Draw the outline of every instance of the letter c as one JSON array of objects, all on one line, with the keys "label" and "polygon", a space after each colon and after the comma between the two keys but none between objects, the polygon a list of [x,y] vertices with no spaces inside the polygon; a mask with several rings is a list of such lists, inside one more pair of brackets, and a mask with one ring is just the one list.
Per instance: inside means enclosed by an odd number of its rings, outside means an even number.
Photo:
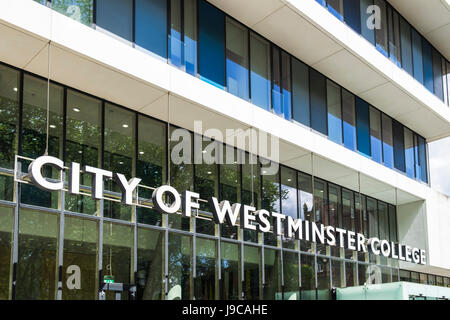
[{"label": "letter c", "polygon": [[50,156],[42,156],[32,161],[28,168],[28,171],[31,182],[41,189],[47,191],[55,191],[62,190],[64,185],[63,181],[53,182],[48,181],[42,174],[42,167],[46,165],[50,165],[59,170],[60,171],[64,169],[64,165],[63,161],[54,157]]}]

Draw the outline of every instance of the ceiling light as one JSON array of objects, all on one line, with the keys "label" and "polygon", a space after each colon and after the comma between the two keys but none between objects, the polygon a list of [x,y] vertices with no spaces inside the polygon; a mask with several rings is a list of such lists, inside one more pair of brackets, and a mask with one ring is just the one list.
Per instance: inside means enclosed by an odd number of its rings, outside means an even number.
[{"label": "ceiling light", "polygon": [[122,161],[120,161],[119,164],[122,165],[125,163]]},{"label": "ceiling light", "polygon": [[83,154],[82,153],[81,149],[80,151],[78,151],[79,154]]},{"label": "ceiling light", "polygon": [[210,171],[208,171],[207,174],[210,175],[213,173]]},{"label": "ceiling light", "polygon": [[142,151],[140,151],[139,154],[142,155],[145,153]]},{"label": "ceiling light", "polygon": [[14,86],[13,91],[17,92],[19,90],[17,89],[19,88],[15,87]]},{"label": "ceiling light", "polygon": [[123,124],[122,127],[124,128],[128,128],[128,124]]},{"label": "ceiling light", "polygon": [[263,173],[264,174],[266,174],[268,172],[264,170]]},{"label": "ceiling light", "polygon": [[202,153],[205,154],[206,152],[206,150],[203,150]]},{"label": "ceiling light", "polygon": [[78,107],[74,107],[73,110],[75,112],[80,112],[80,109]]},{"label": "ceiling light", "polygon": [[293,180],[290,178],[288,178],[287,181],[290,182]]},{"label": "ceiling light", "polygon": [[49,126],[49,127],[54,129],[55,127],[56,129],[56,126],[52,124],[52,125]]}]

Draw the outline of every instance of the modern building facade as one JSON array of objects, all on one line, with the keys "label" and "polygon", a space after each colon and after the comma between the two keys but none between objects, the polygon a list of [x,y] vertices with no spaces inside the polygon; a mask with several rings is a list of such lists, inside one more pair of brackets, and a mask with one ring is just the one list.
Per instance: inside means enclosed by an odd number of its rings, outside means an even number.
[{"label": "modern building facade", "polygon": [[[136,299],[283,299],[300,300],[341,298],[348,291],[355,297],[366,289],[393,288],[396,281],[415,293],[384,297],[450,298],[450,199],[431,188],[427,143],[450,136],[450,29],[450,3],[445,0],[422,1],[418,0],[247,0],[59,0],[45,1],[17,0],[0,2],[0,215],[0,299],[103,299],[103,282],[113,281],[136,287]],[[25,180],[29,162],[45,154],[64,160],[140,178],[147,189],[138,196],[150,198],[153,189],[163,185],[198,192],[202,199],[215,197],[358,233],[426,250],[425,266],[367,253],[213,223],[209,207],[202,201],[193,218],[172,214],[163,214],[148,206],[120,204],[120,187],[110,179],[105,180],[106,199],[96,200],[86,194],[74,195],[66,191],[44,191]],[[255,129],[264,131],[277,140],[277,155],[228,145],[237,133]],[[237,160],[228,164],[195,161],[211,144],[211,137]],[[188,129],[192,151],[186,164],[172,161],[179,142],[174,131]],[[83,173],[79,184],[89,193],[94,178]],[[49,166],[44,172],[49,179],[58,179],[58,172]],[[276,172],[267,173],[270,161],[278,166]],[[123,291],[122,299],[131,298],[130,292]],[[106,291],[105,298],[114,298],[114,293]]]}]

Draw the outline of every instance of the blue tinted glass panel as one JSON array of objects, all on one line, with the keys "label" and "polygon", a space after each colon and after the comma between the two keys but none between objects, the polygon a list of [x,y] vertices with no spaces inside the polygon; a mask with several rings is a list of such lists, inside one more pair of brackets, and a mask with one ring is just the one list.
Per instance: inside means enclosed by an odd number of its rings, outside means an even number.
[{"label": "blue tinted glass panel", "polygon": [[420,169],[420,179],[424,182],[428,183],[427,168],[427,157],[426,144],[425,139],[419,136],[418,137],[418,158]]},{"label": "blue tinted glass panel", "polygon": [[170,23],[169,48],[169,56],[171,64],[177,67],[184,67],[184,46],[182,36],[183,36],[182,15],[182,9],[181,2],[176,0],[170,0]]},{"label": "blue tinted glass panel", "polygon": [[393,143],[392,122],[391,118],[384,114],[382,114],[382,129],[383,151],[383,161],[384,165],[390,168],[393,168],[394,164]]},{"label": "blue tinted glass panel", "polygon": [[285,119],[292,119],[292,108],[291,103],[292,99],[291,76],[291,59],[290,55],[283,51],[282,50],[281,57],[281,85],[282,103],[283,113]]},{"label": "blue tinted glass panel", "polygon": [[277,48],[272,46],[272,107],[274,112],[278,115],[282,115],[282,103],[281,82],[281,78],[280,72],[281,74],[280,57],[280,50]]},{"label": "blue tinted glass panel", "polygon": [[133,10],[132,1],[124,0],[96,0],[96,25],[114,34],[127,40],[132,41],[132,24]]},{"label": "blue tinted glass panel", "polygon": [[400,20],[400,27],[401,35],[400,33],[401,41],[401,48],[402,64],[402,68],[406,71],[411,75],[413,75],[412,49],[411,34],[411,28],[409,24],[406,20],[401,17]]},{"label": "blue tinted glass panel", "polygon": [[368,13],[367,12],[368,8],[373,5],[373,0],[361,0],[360,3],[361,31],[361,35],[372,44],[375,44],[375,33],[374,28],[370,28],[373,26],[373,20],[372,18],[374,13],[373,10]]},{"label": "blue tinted glass panel", "polygon": [[423,41],[423,48],[422,46],[423,54],[423,60],[424,80],[424,84],[427,89],[432,92],[434,92],[433,70],[432,55],[432,48],[428,41],[424,40]]},{"label": "blue tinted glass panel", "polygon": [[360,8],[360,0],[345,0],[343,1],[344,11],[344,20],[347,25],[348,25],[355,31],[359,34],[361,34]]},{"label": "blue tinted glass panel", "polygon": [[434,87],[434,91],[435,95],[439,97],[443,102],[444,100],[443,80],[442,63],[441,56],[437,50],[433,49],[433,65]]},{"label": "blue tinted glass panel", "polygon": [[357,126],[357,141],[358,151],[364,155],[371,157],[370,138],[369,112],[369,107],[367,103],[358,97],[356,97],[356,104]]},{"label": "blue tinted glass panel", "polygon": [[330,13],[331,13],[340,20],[344,21],[343,20],[343,5],[342,0],[327,0],[327,7]]},{"label": "blue tinted glass panel", "polygon": [[309,71],[308,66],[296,59],[294,57],[292,60],[293,102],[293,119],[307,126],[310,126],[310,115],[309,92]]},{"label": "blue tinted glass panel", "polygon": [[326,93],[326,80],[324,76],[316,71],[310,68],[310,91],[311,113],[311,127],[315,130],[327,136],[327,116]]},{"label": "blue tinted glass panel", "polygon": [[158,55],[165,58],[167,57],[167,13],[166,0],[136,0],[135,5],[135,41],[137,45]]},{"label": "blue tinted glass panel", "polygon": [[226,27],[226,51],[227,61],[226,59],[227,66],[226,70],[227,74],[227,88],[229,92],[248,101],[249,95],[249,84],[248,55],[248,33],[247,28],[227,18]]},{"label": "blue tinted glass panel", "polygon": [[316,0],[316,2],[317,2],[323,6],[325,6],[326,2],[325,4],[326,0]]},{"label": "blue tinted glass panel", "polygon": [[224,14],[220,11],[205,1],[198,1],[199,11],[198,9],[199,15],[198,20],[199,32],[198,47],[199,71],[201,79],[218,87],[224,89],[225,85],[225,31]]},{"label": "blue tinted glass panel", "polygon": [[398,122],[394,120],[392,121],[393,125],[393,135],[394,157],[394,167],[399,170],[404,172],[406,171],[405,166],[405,156],[404,133],[404,129],[403,125]]},{"label": "blue tinted glass panel", "polygon": [[352,150],[356,150],[356,125],[355,102],[355,96],[346,90],[342,88],[342,96],[343,118],[343,132],[344,144],[348,149]]},{"label": "blue tinted glass panel", "polygon": [[270,75],[270,45],[267,41],[252,33],[250,35],[250,54],[251,76],[251,99],[252,103],[261,107],[267,110],[270,110],[270,92],[271,88]]},{"label": "blue tinted glass panel", "polygon": [[412,31],[412,41],[413,63],[413,68],[414,78],[418,81],[423,84],[423,64],[422,43],[422,38],[419,33],[417,33],[413,28]]},{"label": "blue tinted glass panel", "polygon": [[371,144],[371,150],[372,160],[381,163],[382,161],[382,152],[381,121],[381,112],[372,107],[370,107],[370,122]]},{"label": "blue tinted glass panel", "polygon": [[328,135],[329,139],[337,143],[342,144],[342,120],[341,97],[341,87],[327,79],[327,100],[328,122]]},{"label": "blue tinted glass panel", "polygon": [[401,58],[400,35],[399,15],[389,6],[387,11],[388,13],[388,24],[389,46],[389,52],[390,58],[397,66],[401,67]]},{"label": "blue tinted glass panel", "polygon": [[414,142],[413,135],[412,131],[406,128],[404,130],[405,158],[405,163],[406,173],[408,177],[413,178],[415,177],[415,173],[414,152]]}]

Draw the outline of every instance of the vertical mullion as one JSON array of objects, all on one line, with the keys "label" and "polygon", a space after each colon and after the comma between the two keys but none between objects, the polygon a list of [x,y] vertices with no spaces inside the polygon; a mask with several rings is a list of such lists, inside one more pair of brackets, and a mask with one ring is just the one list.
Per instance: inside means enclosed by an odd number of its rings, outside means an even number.
[{"label": "vertical mullion", "polygon": [[[60,194],[60,217],[59,230],[58,253],[58,259],[57,291],[56,296],[57,300],[62,300],[62,295],[63,285],[62,281],[63,273],[63,263],[64,241],[64,231],[65,217],[64,213],[65,209],[65,191],[61,189]],[[65,181],[65,176],[64,172],[61,173],[62,181]]]}]

